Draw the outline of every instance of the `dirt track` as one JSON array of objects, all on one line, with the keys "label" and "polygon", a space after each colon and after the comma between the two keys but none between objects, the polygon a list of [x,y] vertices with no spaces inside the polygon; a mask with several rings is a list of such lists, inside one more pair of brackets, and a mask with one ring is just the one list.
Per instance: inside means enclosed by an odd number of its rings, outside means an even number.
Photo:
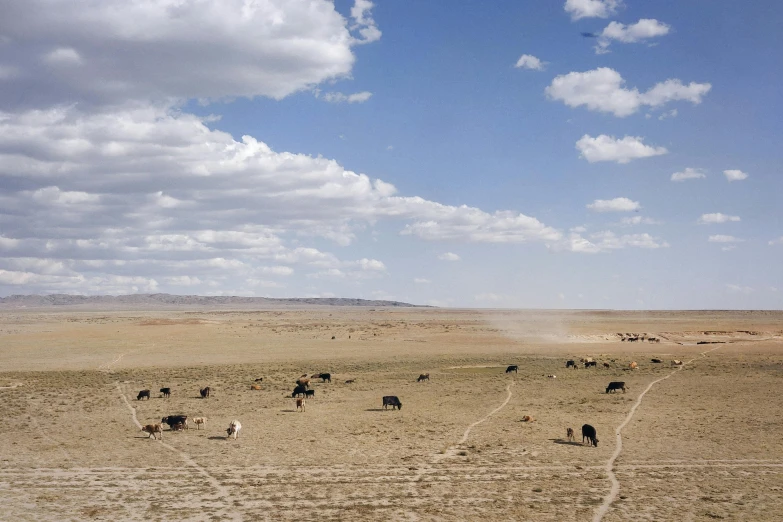
[{"label": "dirt track", "polygon": [[[7,519],[239,519],[302,520],[344,519],[457,520],[488,518],[538,520],[776,520],[783,509],[783,420],[778,412],[783,388],[783,313],[716,313],[498,312],[329,308],[254,312],[3,312],[0,316],[0,416],[10,424],[30,426],[0,439],[0,497]],[[205,429],[163,433],[163,443],[149,439],[136,427],[175,413],[209,417]],[[296,413],[290,392],[298,375],[331,371],[332,383],[314,382],[315,398],[307,401],[307,413]],[[578,431],[585,422],[598,428],[598,448],[565,441],[565,427]],[[611,366],[566,371],[565,360],[586,355]],[[621,342],[617,332],[653,334],[663,342]],[[244,426],[237,441],[225,440],[225,426],[236,417]],[[380,396],[399,395],[402,411],[382,411]],[[603,389],[612,380],[626,381],[630,392],[606,394]],[[208,384],[214,390],[210,399],[198,399],[198,389]],[[151,388],[152,400],[135,401],[137,391]],[[171,399],[160,398],[157,390],[164,385],[174,389]],[[519,374],[504,374],[506,364],[519,364]],[[691,362],[678,369],[668,365],[672,358]],[[250,391],[251,382],[263,376],[261,391]],[[431,382],[414,382],[423,371],[431,374]],[[614,431],[623,424],[621,452]],[[627,370],[630,360],[639,361],[640,370]],[[533,415],[535,422],[520,422],[523,415]]]}]

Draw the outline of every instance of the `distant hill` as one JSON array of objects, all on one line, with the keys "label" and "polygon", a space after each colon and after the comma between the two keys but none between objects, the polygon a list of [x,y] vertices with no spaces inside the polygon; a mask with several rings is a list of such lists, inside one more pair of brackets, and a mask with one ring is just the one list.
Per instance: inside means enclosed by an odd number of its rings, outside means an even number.
[{"label": "distant hill", "polygon": [[60,294],[44,295],[14,295],[0,299],[0,308],[41,308],[64,307],[99,308],[119,309],[126,308],[138,309],[143,308],[200,308],[211,307],[234,308],[267,308],[281,306],[346,306],[369,307],[414,307],[421,306],[395,301],[358,299],[354,298],[277,298],[225,296],[174,295],[162,294],[139,294],[112,296],[106,295],[89,296]]}]

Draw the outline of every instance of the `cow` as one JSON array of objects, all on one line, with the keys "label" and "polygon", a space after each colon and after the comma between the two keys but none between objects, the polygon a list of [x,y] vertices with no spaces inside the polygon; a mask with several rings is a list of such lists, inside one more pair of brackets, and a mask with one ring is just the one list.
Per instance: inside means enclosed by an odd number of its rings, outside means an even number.
[{"label": "cow", "polygon": [[170,430],[174,431],[176,426],[186,429],[188,428],[187,421],[188,418],[187,415],[171,415],[161,419],[161,423],[169,424]]},{"label": "cow", "polygon": [[315,392],[315,390],[306,390],[305,393],[305,398],[314,398]]},{"label": "cow", "polygon": [[683,364],[683,362],[679,360],[672,360],[671,363],[672,366],[679,366]]},{"label": "cow", "polygon": [[160,389],[160,393],[162,393],[164,398],[169,398],[171,394],[171,388],[167,387]]},{"label": "cow", "polygon": [[576,365],[574,360],[570,360],[566,362],[566,368],[572,367],[575,369],[576,369]]},{"label": "cow", "polygon": [[296,383],[298,386],[302,386],[306,388],[309,388],[310,383],[310,379],[306,377],[306,375],[297,379]]},{"label": "cow", "polygon": [[296,400],[296,408],[298,412],[301,409],[302,412],[305,412],[306,399],[304,398],[299,398],[297,399]]},{"label": "cow", "polygon": [[316,377],[321,379],[323,383],[327,382],[331,383],[331,374],[329,373],[321,373],[316,376]]},{"label": "cow", "polygon": [[253,390],[260,390],[262,389],[260,385],[255,384],[251,384],[250,389]]},{"label": "cow", "polygon": [[195,417],[191,420],[197,425],[197,429],[200,429],[200,426],[206,424],[207,418],[205,417]]},{"label": "cow", "polygon": [[591,367],[595,367],[597,366],[597,362],[595,361],[586,361],[584,364],[586,369],[587,368]]},{"label": "cow", "polygon": [[661,363],[662,361],[661,359],[653,358],[651,360],[652,363]]},{"label": "cow", "polygon": [[552,379],[556,379],[556,375],[552,374],[550,374],[546,377]]},{"label": "cow", "polygon": [[382,398],[384,411],[388,406],[392,406],[392,409],[396,408],[401,410],[402,404],[397,396],[385,396]]},{"label": "cow", "polygon": [[581,358],[580,361],[584,363],[593,362],[594,359],[591,357],[584,357],[586,358]]},{"label": "cow", "polygon": [[355,383],[355,379],[349,379],[345,381],[345,384],[351,384]]},{"label": "cow", "polygon": [[522,422],[531,422],[535,421],[535,418],[529,415],[525,415],[522,419]]},{"label": "cow", "polygon": [[421,375],[417,378],[417,382],[428,381],[429,381],[430,377],[429,378],[429,373],[425,374],[419,374]]},{"label": "cow", "polygon": [[638,369],[638,363],[634,361],[629,364],[629,368],[633,370],[634,369]]},{"label": "cow", "polygon": [[621,390],[625,393],[627,388],[626,389],[625,382],[621,382],[613,381],[614,382],[610,382],[606,389],[606,393],[609,393],[610,391]]},{"label": "cow", "polygon": [[505,373],[509,373],[513,371],[514,373],[518,373],[518,366],[516,365],[509,365],[506,370]]},{"label": "cow", "polygon": [[307,389],[306,387],[301,385],[297,385],[293,391],[291,397],[304,396],[306,395]]},{"label": "cow", "polygon": [[611,367],[609,363],[604,362],[603,364],[604,368],[609,369]]},{"label": "cow", "polygon": [[145,397],[148,401],[150,398],[150,390],[148,389],[138,391],[137,400],[141,400]]},{"label": "cow", "polygon": [[255,382],[262,382],[263,380],[263,378],[258,378],[253,381]]},{"label": "cow", "polygon": [[233,435],[235,441],[237,439],[238,433],[241,429],[241,423],[237,420],[233,420],[230,424],[226,431],[227,431],[227,439]]},{"label": "cow", "polygon": [[567,439],[569,442],[573,442],[574,440],[574,433],[573,429],[569,427],[568,429],[567,427]]},{"label": "cow", "polygon": [[149,437],[157,440],[156,433],[160,434],[160,440],[162,440],[162,428],[161,424],[150,424],[142,427],[141,430],[143,432],[149,433]]},{"label": "cow", "polygon": [[206,387],[200,390],[200,394],[202,399],[209,398],[211,390],[209,386]]},{"label": "cow", "polygon": [[588,441],[588,445],[591,445],[597,447],[598,440],[596,436],[596,431],[594,427],[588,424],[582,425],[582,430],[583,440],[582,442],[583,446],[586,438]]}]

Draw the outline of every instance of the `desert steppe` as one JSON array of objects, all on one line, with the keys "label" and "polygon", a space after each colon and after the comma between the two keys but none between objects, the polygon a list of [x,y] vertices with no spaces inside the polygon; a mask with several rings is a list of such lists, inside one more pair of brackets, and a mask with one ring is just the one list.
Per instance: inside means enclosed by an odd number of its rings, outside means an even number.
[{"label": "desert steppe", "polygon": [[[457,310],[422,308],[280,307],[263,310],[154,310],[0,309],[0,417],[5,431],[0,439],[0,520],[542,520],[551,521],[729,520],[780,521],[783,509],[783,312],[696,311],[666,312]],[[164,431],[162,442],[151,439],[138,428],[174,413],[208,417],[202,430]],[[312,379],[315,392],[304,413],[296,411],[291,392],[299,375],[331,372],[331,384]],[[597,427],[599,446],[582,445],[580,429],[585,422]],[[565,369],[566,360],[588,357],[599,361],[596,368]],[[380,408],[383,395],[398,395],[403,405],[399,412]],[[234,418],[244,425],[237,440],[227,440],[225,429]],[[626,381],[628,393],[604,393],[609,381]],[[656,337],[660,342],[620,340],[627,333]],[[141,389],[153,390],[150,401],[135,400]],[[566,427],[575,430],[577,443],[566,441]],[[203,386],[213,389],[208,400],[198,397]],[[171,398],[161,398],[160,387],[172,387]],[[504,373],[510,364],[519,365],[519,373]],[[416,382],[420,373],[430,373],[430,381]],[[260,390],[250,388],[261,377]]]}]

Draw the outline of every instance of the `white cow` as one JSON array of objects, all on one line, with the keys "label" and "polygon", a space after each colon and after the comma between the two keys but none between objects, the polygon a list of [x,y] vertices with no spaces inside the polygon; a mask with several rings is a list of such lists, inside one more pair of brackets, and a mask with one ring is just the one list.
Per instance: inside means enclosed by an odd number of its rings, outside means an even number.
[{"label": "white cow", "polygon": [[238,433],[241,429],[241,423],[237,420],[233,420],[230,424],[226,431],[227,431],[227,438],[230,438],[231,435],[233,435],[235,440],[237,439]]}]

